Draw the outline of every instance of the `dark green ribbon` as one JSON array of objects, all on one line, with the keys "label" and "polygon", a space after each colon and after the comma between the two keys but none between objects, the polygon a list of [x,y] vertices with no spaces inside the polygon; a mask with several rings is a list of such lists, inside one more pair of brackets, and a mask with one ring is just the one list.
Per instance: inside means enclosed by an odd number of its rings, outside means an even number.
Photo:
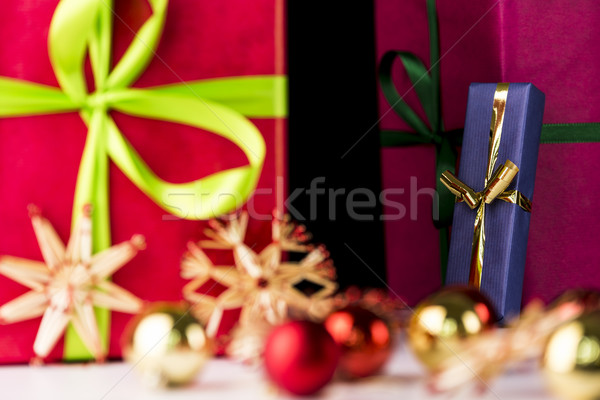
[{"label": "dark green ribbon", "polygon": [[549,144],[564,143],[581,143],[600,142],[600,123],[565,123],[561,124],[545,124],[542,126],[541,139],[541,143]]},{"label": "dark green ribbon", "polygon": [[[436,189],[439,201],[433,204],[433,222],[440,234],[440,254],[442,283],[445,279],[445,272],[448,254],[448,231],[452,221],[454,202],[454,196],[444,188],[439,178],[446,169],[455,170],[457,155],[454,148],[462,142],[462,130],[448,132],[444,130],[441,114],[440,89],[439,48],[438,19],[434,0],[427,0],[428,19],[430,31],[430,67],[429,72],[423,63],[414,53],[399,51],[389,51],[382,58],[379,69],[380,85],[385,97],[392,108],[415,132],[387,131],[381,131],[381,145],[385,147],[425,144],[434,144],[436,149]],[[398,58],[401,62],[425,112],[428,122],[423,121],[411,107],[406,103],[398,92],[392,80],[392,70],[394,63]]]},{"label": "dark green ribbon", "polygon": [[[454,195],[443,188],[440,178],[445,170],[455,170],[457,157],[455,148],[462,144],[462,129],[449,131],[445,131],[441,116],[440,85],[440,54],[438,20],[435,0],[427,0],[430,47],[430,70],[426,68],[423,62],[413,53],[401,51],[390,51],[383,55],[379,68],[379,78],[382,91],[391,108],[412,128],[414,132],[381,130],[381,147],[390,147],[432,144],[436,147],[436,190],[439,201],[437,207],[434,201],[433,217],[434,224],[438,229],[440,237],[440,255],[442,282],[444,282],[448,255],[448,233],[452,220],[454,204]],[[573,143],[600,142],[600,123],[572,123],[570,124],[546,124],[542,126],[541,143]],[[392,72],[394,61],[400,60],[426,114],[427,122],[423,121],[398,92],[392,80]]]}]

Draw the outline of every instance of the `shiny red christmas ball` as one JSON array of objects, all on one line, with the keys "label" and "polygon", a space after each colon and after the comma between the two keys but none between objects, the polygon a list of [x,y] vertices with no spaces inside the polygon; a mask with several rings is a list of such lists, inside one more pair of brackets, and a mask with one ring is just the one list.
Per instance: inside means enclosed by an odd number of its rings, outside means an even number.
[{"label": "shiny red christmas ball", "polygon": [[276,384],[293,394],[300,395],[308,395],[316,393],[321,389],[332,379],[339,360],[339,348],[323,325],[307,321],[292,321],[276,327],[267,338],[264,353],[264,363],[267,373]]},{"label": "shiny red christmas ball", "polygon": [[378,372],[390,357],[392,345],[392,334],[388,323],[372,312],[362,307],[355,305],[351,305],[331,314],[325,321],[326,328],[335,340],[341,347],[342,353],[339,365],[339,371],[350,378],[360,378],[370,376]]}]

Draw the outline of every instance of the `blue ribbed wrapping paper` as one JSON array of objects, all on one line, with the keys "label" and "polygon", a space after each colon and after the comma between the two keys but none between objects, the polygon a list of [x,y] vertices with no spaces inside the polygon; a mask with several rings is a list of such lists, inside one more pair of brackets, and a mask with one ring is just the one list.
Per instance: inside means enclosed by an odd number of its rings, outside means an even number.
[{"label": "blue ribbed wrapping paper", "polygon": [[[520,312],[530,214],[516,205],[500,200],[495,200],[486,206],[485,217],[485,240],[484,258],[480,290],[491,300],[500,321],[516,316]],[[507,190],[516,189],[532,201],[535,211],[535,201],[533,197],[536,169],[545,98],[543,93],[530,83],[511,83],[509,86],[498,158],[494,170],[508,159],[518,166],[519,171]],[[496,83],[474,83],[470,84],[462,151],[458,178],[478,192],[483,189],[487,165],[490,128]],[[467,284],[469,280],[470,262],[476,212],[463,202],[455,204],[446,284]]]}]

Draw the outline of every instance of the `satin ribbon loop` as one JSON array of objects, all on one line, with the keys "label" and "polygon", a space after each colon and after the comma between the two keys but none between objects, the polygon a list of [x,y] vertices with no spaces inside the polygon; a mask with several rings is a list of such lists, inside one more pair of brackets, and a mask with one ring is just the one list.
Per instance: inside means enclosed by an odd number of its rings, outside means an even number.
[{"label": "satin ribbon loop", "polygon": [[481,193],[478,193],[458,179],[457,177],[448,170],[441,175],[440,181],[450,190],[450,192],[457,197],[457,201],[464,201],[472,210],[478,207],[481,201]]},{"label": "satin ribbon loop", "polygon": [[[431,120],[437,116],[434,116],[435,110],[431,103],[433,87],[431,77],[424,64],[417,56],[409,52],[395,51],[389,51],[382,57],[379,68],[380,86],[385,97],[391,107],[413,130],[427,142],[439,144],[442,140],[440,133],[431,128]],[[411,83],[416,92],[421,104],[425,110],[430,125],[423,121],[413,109],[403,98],[398,91],[392,79],[392,72],[394,64],[397,60],[401,61]]]},{"label": "satin ribbon loop", "polygon": [[[383,56],[379,68],[380,85],[383,93],[391,107],[416,133],[400,132],[382,132],[382,142],[392,142],[396,145],[431,144],[435,145],[436,151],[436,177],[440,176],[444,170],[455,167],[457,156],[454,148],[460,141],[460,135],[455,132],[445,132],[441,119],[439,101],[439,77],[433,76],[439,72],[437,68],[428,71],[422,61],[415,54],[399,51],[389,51]],[[392,79],[392,70],[396,60],[400,60],[409,79],[426,114],[427,122],[420,118],[414,109],[405,101],[396,88]],[[450,226],[452,217],[452,197],[443,190],[441,185],[436,178],[436,191],[439,196],[439,204],[434,204],[433,215],[438,217],[433,219],[434,225],[439,229]]]},{"label": "satin ribbon loop", "polygon": [[515,177],[519,170],[517,166],[508,159],[505,164],[501,164],[495,172],[482,193],[483,200],[486,204],[490,204],[498,196],[505,191]]}]

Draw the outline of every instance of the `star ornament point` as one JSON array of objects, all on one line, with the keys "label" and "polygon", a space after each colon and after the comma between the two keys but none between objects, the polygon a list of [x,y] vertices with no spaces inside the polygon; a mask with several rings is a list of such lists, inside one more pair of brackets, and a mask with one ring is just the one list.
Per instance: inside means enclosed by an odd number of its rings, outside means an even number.
[{"label": "star ornament point", "polygon": [[5,276],[29,288],[29,291],[0,307],[0,323],[7,324],[35,318],[42,317],[33,347],[36,357],[43,359],[47,356],[64,333],[69,323],[71,323],[87,348],[97,360],[104,360],[106,353],[99,333],[94,310],[95,306],[128,313],[138,313],[142,306],[142,301],[126,290],[106,279],[127,263],[146,245],[143,235],[135,235],[128,241],[115,245],[96,254],[92,254],[91,208],[87,205],[73,228],[69,243],[65,246],[48,220],[44,218],[37,206],[29,206],[29,213],[44,262],[9,256],[0,256],[0,274]]},{"label": "star ornament point", "polygon": [[[273,220],[272,231],[272,242],[259,253],[244,243],[248,221],[248,214],[243,212],[240,216],[225,223],[212,219],[205,233],[210,240],[188,243],[188,250],[182,261],[182,278],[193,279],[183,289],[183,296],[194,305],[192,310],[196,316],[207,324],[207,335],[215,337],[225,310],[241,309],[239,325],[243,326],[261,320],[271,325],[276,325],[286,320],[292,311],[308,317],[317,318],[326,315],[332,305],[331,296],[337,289],[335,281],[335,269],[324,246],[312,246],[305,243],[309,237],[303,226],[298,226],[290,222],[288,218]],[[214,265],[203,249],[232,250],[235,266],[222,266]],[[211,280],[225,286],[226,290],[216,297],[196,291]],[[310,295],[306,294],[297,287],[302,281],[307,281],[319,288]],[[307,254],[298,262],[287,261],[282,255],[289,251]]]}]

